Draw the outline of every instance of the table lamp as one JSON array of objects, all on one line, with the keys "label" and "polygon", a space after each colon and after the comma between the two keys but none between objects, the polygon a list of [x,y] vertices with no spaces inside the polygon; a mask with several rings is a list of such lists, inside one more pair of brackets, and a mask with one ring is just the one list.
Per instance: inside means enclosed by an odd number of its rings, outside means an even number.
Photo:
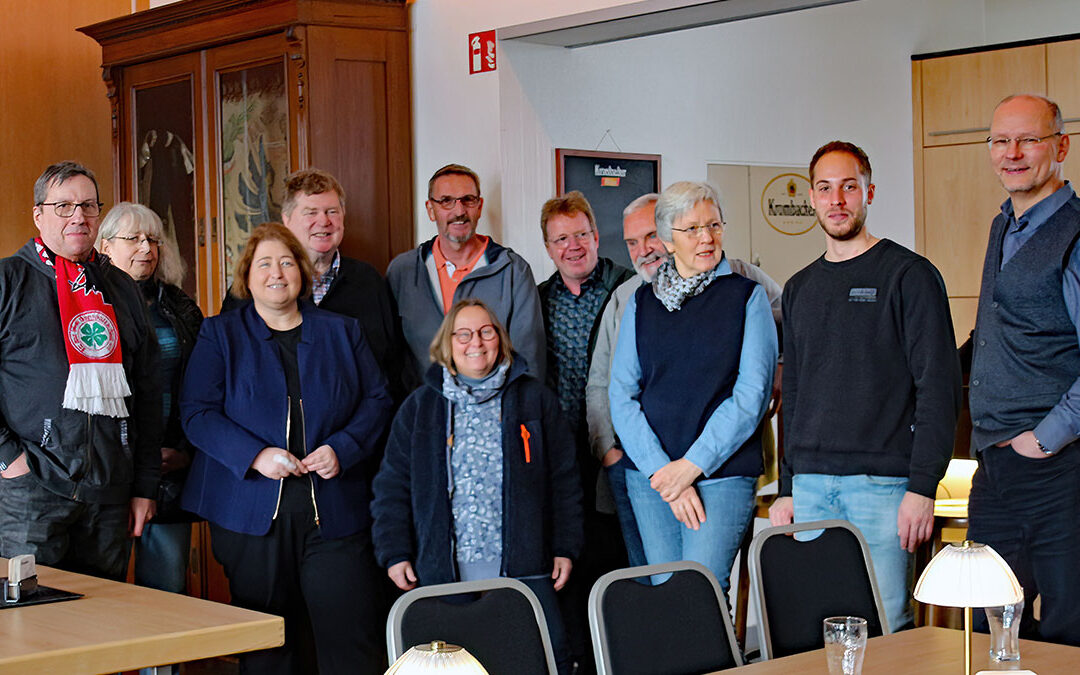
[{"label": "table lamp", "polygon": [[458,645],[448,644],[442,641],[432,641],[432,642],[415,646],[409,649],[391,665],[384,675],[425,675],[429,674],[450,675],[489,675],[485,668],[466,650]]},{"label": "table lamp", "polygon": [[991,546],[965,541],[961,544],[951,544],[942,549],[928,564],[915,586],[914,597],[920,602],[937,605],[964,608],[964,628],[965,674],[971,675],[971,634],[972,608],[1000,606],[1016,603],[1023,598],[1023,591],[1011,568]]}]

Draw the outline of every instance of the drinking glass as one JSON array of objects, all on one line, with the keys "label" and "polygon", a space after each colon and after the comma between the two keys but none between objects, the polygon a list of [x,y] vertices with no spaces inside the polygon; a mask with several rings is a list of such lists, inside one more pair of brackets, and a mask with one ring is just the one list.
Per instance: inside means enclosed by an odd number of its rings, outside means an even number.
[{"label": "drinking glass", "polygon": [[1022,599],[1017,603],[1000,607],[986,607],[985,611],[991,632],[989,659],[990,664],[1020,661],[1019,644],[1019,629],[1024,607],[1024,600]]},{"label": "drinking glass", "polygon": [[867,622],[864,618],[847,616],[825,618],[823,622],[825,651],[830,675],[861,675],[868,633]]}]

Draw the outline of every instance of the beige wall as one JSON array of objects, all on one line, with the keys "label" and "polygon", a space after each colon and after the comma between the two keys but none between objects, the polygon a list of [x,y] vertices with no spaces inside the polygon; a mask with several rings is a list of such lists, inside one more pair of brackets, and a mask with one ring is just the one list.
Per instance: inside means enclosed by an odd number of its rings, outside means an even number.
[{"label": "beige wall", "polygon": [[98,175],[103,203],[111,205],[113,192],[110,111],[100,70],[101,50],[93,40],[77,32],[74,28],[132,12],[132,0],[41,0],[33,3],[22,0],[0,0],[0,177],[3,187],[3,206],[0,210],[0,256],[9,255],[36,233],[31,217],[33,181],[49,163],[70,158],[86,164]]}]

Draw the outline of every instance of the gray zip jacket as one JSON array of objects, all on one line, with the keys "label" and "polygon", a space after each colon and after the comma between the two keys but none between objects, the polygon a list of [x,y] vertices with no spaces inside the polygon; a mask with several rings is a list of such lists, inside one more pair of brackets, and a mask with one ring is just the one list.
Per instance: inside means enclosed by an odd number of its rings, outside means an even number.
[{"label": "gray zip jacket", "polygon": [[[466,298],[478,298],[487,304],[507,329],[515,352],[523,356],[528,366],[528,373],[540,381],[545,382],[546,342],[538,292],[531,269],[526,261],[513,251],[490,240],[485,253],[487,263],[469,273],[455,291],[454,302]],[[431,255],[435,237],[417,248],[398,255],[388,266],[387,278],[396,302],[399,319],[412,356],[414,377],[425,372],[430,362],[430,345],[444,317],[441,299],[436,298],[426,262]]]}]

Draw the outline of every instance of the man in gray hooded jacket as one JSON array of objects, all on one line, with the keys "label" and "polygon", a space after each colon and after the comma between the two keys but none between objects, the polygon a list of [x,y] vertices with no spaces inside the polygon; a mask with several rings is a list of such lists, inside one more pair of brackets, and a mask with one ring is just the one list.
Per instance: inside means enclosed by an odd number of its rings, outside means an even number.
[{"label": "man in gray hooded jacket", "polygon": [[387,278],[394,296],[403,332],[411,353],[415,374],[423,373],[430,361],[429,352],[430,343],[449,308],[458,300],[471,297],[483,300],[508,330],[514,349],[526,362],[529,374],[544,381],[546,340],[537,287],[528,263],[513,251],[476,232],[483,205],[478,175],[466,166],[451,164],[438,169],[429,181],[426,208],[429,219],[436,224],[438,235],[415,249],[398,255],[388,267]]}]

